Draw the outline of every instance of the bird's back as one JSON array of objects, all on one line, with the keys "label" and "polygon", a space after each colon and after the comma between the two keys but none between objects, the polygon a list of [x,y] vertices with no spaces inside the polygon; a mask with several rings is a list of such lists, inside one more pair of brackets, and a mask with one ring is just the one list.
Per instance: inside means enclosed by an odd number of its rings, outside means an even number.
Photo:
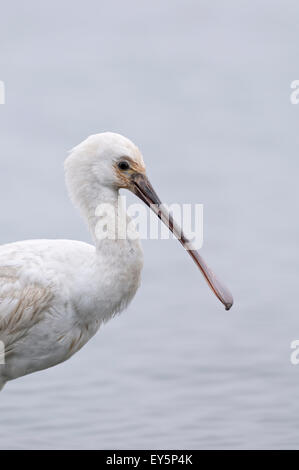
[{"label": "bird's back", "polygon": [[[101,323],[122,309],[134,295],[138,286],[142,263],[135,263],[140,253],[132,251],[126,243],[121,247],[117,245],[98,254],[94,246],[81,242],[69,240],[33,240],[4,245],[0,246],[0,339],[5,347],[5,365],[0,365],[0,388],[2,382],[31,372],[49,367],[65,360],[81,348],[97,331]],[[132,263],[127,262],[131,255]]]}]

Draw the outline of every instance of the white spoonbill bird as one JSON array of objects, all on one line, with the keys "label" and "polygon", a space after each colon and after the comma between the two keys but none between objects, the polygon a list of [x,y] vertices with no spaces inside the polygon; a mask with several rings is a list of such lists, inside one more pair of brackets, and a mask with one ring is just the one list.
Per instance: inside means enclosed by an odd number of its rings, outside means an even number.
[{"label": "white spoonbill bird", "polygon": [[[50,367],[67,360],[84,345],[97,331],[102,323],[125,308],[134,296],[139,285],[143,259],[140,243],[136,237],[96,237],[97,214],[96,210],[103,202],[118,210],[118,194],[120,188],[127,188],[138,196],[146,205],[150,206],[175,235],[179,229],[157,196],[146,175],[145,166],[140,151],[130,140],[116,133],[106,132],[91,136],[73,149],[65,162],[66,181],[70,196],[87,222],[94,241],[94,245],[72,240],[36,240],[17,242],[0,246],[0,340],[4,350],[0,359],[0,390],[7,381]],[[216,278],[195,249],[187,249],[219,300],[229,309],[233,303],[232,295]],[[188,241],[182,232],[178,239],[186,249]]]}]

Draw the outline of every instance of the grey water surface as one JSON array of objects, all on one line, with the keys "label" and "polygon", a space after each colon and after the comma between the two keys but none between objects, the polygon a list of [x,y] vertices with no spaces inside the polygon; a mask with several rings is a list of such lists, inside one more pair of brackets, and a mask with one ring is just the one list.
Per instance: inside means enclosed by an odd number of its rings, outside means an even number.
[{"label": "grey water surface", "polygon": [[299,105],[290,104],[291,82],[299,78],[298,2],[290,0],[267,1],[165,0],[60,1],[12,0],[1,4],[0,53],[0,78],[6,85],[6,105],[0,105],[0,243],[33,238],[68,238],[90,241],[86,227],[68,200],[64,185],[63,162],[68,150],[90,134],[108,130],[119,132],[134,140],[142,150],[152,184],[165,203],[204,203],[204,242],[202,253],[215,272],[231,287],[236,303],[228,313],[212,294],[192,261],[176,240],[144,241],[145,263],[141,288],[129,308],[109,323],[73,358],[59,366],[8,383],[0,395],[0,449],[86,449],[167,448],[196,449],[299,448],[299,366],[291,365],[291,342],[299,338],[298,239],[299,235],[298,186]]}]

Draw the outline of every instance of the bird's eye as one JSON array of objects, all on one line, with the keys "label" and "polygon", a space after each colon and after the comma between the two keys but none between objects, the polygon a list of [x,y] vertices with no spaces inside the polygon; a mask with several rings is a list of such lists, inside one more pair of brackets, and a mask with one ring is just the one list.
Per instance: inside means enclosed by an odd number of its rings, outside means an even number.
[{"label": "bird's eye", "polygon": [[129,169],[130,167],[129,163],[126,161],[120,161],[118,164],[118,168],[123,171],[125,171]]}]

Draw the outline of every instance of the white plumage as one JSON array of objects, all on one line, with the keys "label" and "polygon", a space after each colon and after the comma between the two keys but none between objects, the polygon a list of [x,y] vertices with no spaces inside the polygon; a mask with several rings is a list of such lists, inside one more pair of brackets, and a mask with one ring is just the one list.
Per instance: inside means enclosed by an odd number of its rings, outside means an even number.
[{"label": "white plumage", "polygon": [[[114,133],[105,133],[92,136],[73,149],[65,164],[66,181],[71,199],[80,210],[88,225],[94,241],[94,245],[72,240],[36,240],[7,244],[0,247],[0,339],[5,347],[5,364],[0,364],[0,390],[6,382],[29,373],[53,366],[67,359],[82,347],[97,331],[102,323],[126,307],[135,294],[140,282],[140,277],[143,261],[141,246],[138,239],[96,239],[95,230],[97,221],[96,208],[103,202],[111,204],[117,210],[119,188],[127,188],[134,192],[147,203],[152,202],[157,203],[158,199],[145,174],[145,168],[141,154],[137,147],[126,138]],[[230,308],[232,300],[220,298],[224,291],[223,286],[221,293],[215,291],[219,286],[212,286],[214,280],[207,279],[217,296]],[[212,273],[204,273],[207,278]]]}]

